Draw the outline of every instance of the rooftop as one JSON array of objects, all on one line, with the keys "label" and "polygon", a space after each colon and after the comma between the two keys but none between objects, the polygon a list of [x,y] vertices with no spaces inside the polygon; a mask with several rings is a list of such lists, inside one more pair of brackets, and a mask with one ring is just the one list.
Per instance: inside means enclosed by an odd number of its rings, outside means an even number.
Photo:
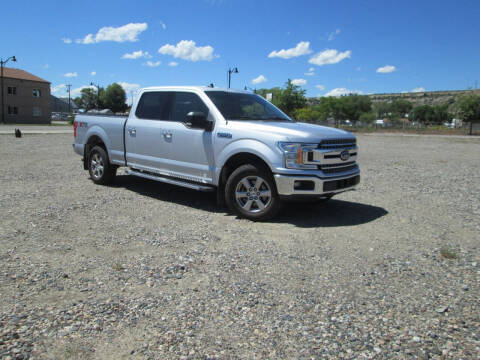
[{"label": "rooftop", "polygon": [[51,83],[47,81],[30,73],[20,69],[10,68],[4,67],[3,70],[3,77],[6,78],[10,78],[24,80],[34,81],[38,82]]}]

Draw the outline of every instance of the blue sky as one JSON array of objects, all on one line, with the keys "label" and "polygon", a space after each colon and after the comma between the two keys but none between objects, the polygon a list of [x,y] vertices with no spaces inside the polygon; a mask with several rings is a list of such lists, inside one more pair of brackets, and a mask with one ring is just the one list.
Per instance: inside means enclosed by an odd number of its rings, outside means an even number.
[{"label": "blue sky", "polygon": [[391,1],[302,1],[223,0],[105,1],[33,1],[15,0],[2,3],[2,21],[0,25],[0,58],[16,55],[18,62],[12,65],[51,81],[55,96],[65,96],[65,84],[71,84],[75,94],[92,82],[105,86],[114,82],[122,83],[129,95],[140,87],[160,85],[206,85],[213,82],[216,86],[226,87],[228,67],[238,67],[239,73],[232,75],[232,87],[239,88],[246,86],[253,88],[282,86],[289,77],[306,90],[309,97],[348,92],[373,93],[425,90],[465,89],[480,81],[480,0],[445,1],[441,0]]}]

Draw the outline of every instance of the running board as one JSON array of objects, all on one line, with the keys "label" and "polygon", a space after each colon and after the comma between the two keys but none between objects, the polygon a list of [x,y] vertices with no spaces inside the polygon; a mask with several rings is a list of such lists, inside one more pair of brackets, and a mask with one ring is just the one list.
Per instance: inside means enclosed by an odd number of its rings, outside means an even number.
[{"label": "running board", "polygon": [[193,183],[185,182],[179,179],[178,180],[164,177],[160,175],[156,175],[149,173],[142,172],[134,170],[127,170],[127,174],[130,175],[136,176],[153,180],[170,184],[184,187],[200,191],[208,192],[213,191],[216,189],[212,186]]}]

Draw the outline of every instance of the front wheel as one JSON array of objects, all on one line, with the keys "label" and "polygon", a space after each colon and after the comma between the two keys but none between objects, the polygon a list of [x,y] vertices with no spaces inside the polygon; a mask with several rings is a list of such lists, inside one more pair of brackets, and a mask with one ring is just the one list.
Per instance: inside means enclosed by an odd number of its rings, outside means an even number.
[{"label": "front wheel", "polygon": [[95,145],[90,152],[88,159],[88,164],[89,172],[90,176],[94,183],[104,185],[111,184],[114,180],[116,173],[116,167],[109,162],[108,155],[105,150],[101,147]]},{"label": "front wheel", "polygon": [[228,178],[225,189],[225,199],[228,206],[231,210],[241,216],[251,220],[258,221],[267,220],[275,216],[281,208],[281,202],[277,193],[274,181],[269,171],[260,166],[248,164],[239,167]]}]

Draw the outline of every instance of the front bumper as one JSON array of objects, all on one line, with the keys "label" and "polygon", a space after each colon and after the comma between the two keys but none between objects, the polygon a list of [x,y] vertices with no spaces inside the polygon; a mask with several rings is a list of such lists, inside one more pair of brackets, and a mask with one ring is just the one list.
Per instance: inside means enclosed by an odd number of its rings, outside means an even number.
[{"label": "front bumper", "polygon": [[360,172],[358,172],[345,176],[329,178],[321,178],[314,176],[288,175],[275,174],[274,177],[277,187],[277,191],[280,196],[294,196],[299,195],[303,197],[320,197],[338,193],[354,189],[360,182]]}]

